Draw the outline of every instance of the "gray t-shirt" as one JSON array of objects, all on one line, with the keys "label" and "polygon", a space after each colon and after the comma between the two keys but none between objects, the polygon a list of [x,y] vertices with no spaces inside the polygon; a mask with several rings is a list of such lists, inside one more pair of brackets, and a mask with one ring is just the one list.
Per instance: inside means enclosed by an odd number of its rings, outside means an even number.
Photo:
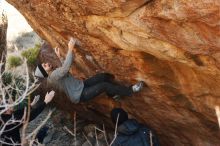
[{"label": "gray t-shirt", "polygon": [[82,80],[79,80],[73,77],[69,72],[69,70],[71,66],[73,58],[72,50],[69,49],[68,54],[67,52],[66,58],[64,62],[61,67],[58,68],[53,71],[48,78],[48,81],[52,84],[56,85],[56,87],[57,87],[66,93],[66,94],[70,99],[73,103],[79,103],[81,94],[83,90],[84,86],[84,84]]}]

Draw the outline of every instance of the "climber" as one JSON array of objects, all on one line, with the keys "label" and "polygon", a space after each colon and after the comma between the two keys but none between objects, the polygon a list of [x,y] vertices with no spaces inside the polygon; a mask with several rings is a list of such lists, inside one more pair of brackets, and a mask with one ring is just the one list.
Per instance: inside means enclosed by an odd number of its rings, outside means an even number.
[{"label": "climber", "polygon": [[[23,125],[24,115],[27,115],[24,109],[21,109],[14,111],[13,108],[8,108],[4,113],[0,115],[1,120],[0,123],[1,130],[4,128],[3,131],[1,131],[0,135],[0,140],[2,144],[2,146],[17,145],[21,145],[21,139],[19,130]],[[48,93],[47,93],[44,99],[44,101],[38,100],[40,101],[33,100],[33,102],[31,104],[31,108],[29,117],[29,121],[31,121],[35,119],[43,110],[48,103],[53,99],[55,91],[52,91]],[[39,141],[42,141],[44,135],[47,130],[48,129],[44,128],[40,130],[40,131],[37,135],[37,140],[39,136]]]},{"label": "climber", "polygon": [[[49,63],[45,63],[41,64],[38,65],[35,71],[35,76],[39,77],[40,78],[47,78],[48,82],[54,85],[59,89],[60,89],[66,93],[66,94],[70,99],[73,103],[79,103],[80,101],[84,102],[89,100],[99,95],[104,92],[109,96],[118,99],[118,97],[123,96],[131,96],[133,93],[138,92],[142,89],[143,85],[143,82],[141,81],[137,83],[130,87],[128,87],[114,83],[113,82],[114,75],[107,73],[100,73],[84,81],[74,78],[69,72],[69,70],[71,66],[73,58],[72,50],[74,49],[76,43],[78,43],[78,40],[71,38],[68,44],[68,52],[65,60],[61,67],[54,69],[53,70],[53,66]],[[59,48],[55,48],[55,52],[62,62],[62,58],[60,56]]]},{"label": "climber", "polygon": [[117,131],[117,136],[113,141],[112,146],[159,146],[159,141],[154,131],[148,127],[144,125],[139,123],[134,119],[128,119],[128,114],[123,109],[119,108],[114,108],[111,112],[111,118],[113,123],[118,126]]}]

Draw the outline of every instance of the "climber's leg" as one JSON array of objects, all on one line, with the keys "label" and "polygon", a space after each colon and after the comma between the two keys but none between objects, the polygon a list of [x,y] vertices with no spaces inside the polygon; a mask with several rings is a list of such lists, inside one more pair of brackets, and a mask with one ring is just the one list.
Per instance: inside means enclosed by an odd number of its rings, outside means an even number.
[{"label": "climber's leg", "polygon": [[84,81],[84,85],[85,87],[89,87],[97,84],[103,82],[110,82],[114,79],[114,75],[113,75],[109,73],[98,73],[100,74],[96,74],[95,76],[89,78]]},{"label": "climber's leg", "polygon": [[[132,86],[131,87],[133,93],[141,91],[142,87],[143,89],[144,82],[142,81],[140,81],[138,82]],[[118,94],[114,95],[110,95],[110,97],[112,97],[115,101],[119,101],[121,98],[122,97]],[[108,94],[107,93],[107,95],[108,95]]]},{"label": "climber's leg", "polygon": [[92,86],[84,88],[80,99],[82,101],[87,101],[99,95],[104,92],[106,92],[106,94],[111,95],[129,96],[131,96],[133,92],[132,88],[131,87],[127,87],[122,85],[114,84],[107,82],[103,82]]}]

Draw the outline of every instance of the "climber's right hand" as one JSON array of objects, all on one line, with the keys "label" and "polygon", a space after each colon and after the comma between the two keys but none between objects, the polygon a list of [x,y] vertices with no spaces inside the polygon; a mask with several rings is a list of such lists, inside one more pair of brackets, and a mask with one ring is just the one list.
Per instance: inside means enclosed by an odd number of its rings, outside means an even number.
[{"label": "climber's right hand", "polygon": [[51,90],[53,91],[48,92],[50,93],[46,92],[48,93],[46,94],[44,102],[47,104],[52,101],[53,97],[54,99],[55,91]]}]

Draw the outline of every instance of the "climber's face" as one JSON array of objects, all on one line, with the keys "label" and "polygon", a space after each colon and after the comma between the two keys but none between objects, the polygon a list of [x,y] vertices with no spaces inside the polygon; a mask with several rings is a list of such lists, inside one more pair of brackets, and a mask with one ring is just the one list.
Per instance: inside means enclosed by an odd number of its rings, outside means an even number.
[{"label": "climber's face", "polygon": [[42,66],[47,73],[51,71],[52,71],[52,65],[49,63],[43,63]]}]

